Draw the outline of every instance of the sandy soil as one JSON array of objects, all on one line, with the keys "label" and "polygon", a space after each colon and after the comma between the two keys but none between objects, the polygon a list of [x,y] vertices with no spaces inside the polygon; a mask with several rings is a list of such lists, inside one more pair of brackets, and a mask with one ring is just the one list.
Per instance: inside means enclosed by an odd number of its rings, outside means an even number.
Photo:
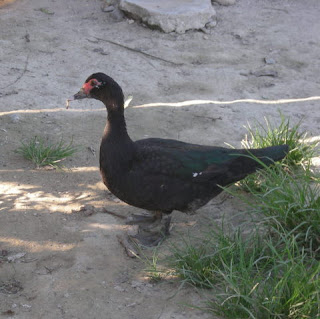
[{"label": "sandy soil", "polygon": [[[0,200],[0,317],[36,319],[77,318],[127,318],[134,319],[161,318],[210,318],[208,314],[185,307],[189,303],[198,304],[202,293],[187,287],[181,288],[177,282],[162,281],[156,284],[149,281],[144,270],[145,266],[140,259],[129,259],[115,237],[125,231],[122,221],[112,216],[97,212],[102,207],[127,215],[138,210],[120,202],[109,193],[101,182],[98,167],[98,150],[106,115],[103,106],[96,101],[74,102],[69,110],[65,110],[65,100],[78,91],[86,77],[94,72],[101,71],[111,75],[120,83],[126,95],[133,95],[132,107],[125,110],[129,132],[134,139],[155,136],[211,145],[222,145],[226,142],[238,147],[246,131],[243,126],[255,119],[262,121],[265,115],[275,122],[279,120],[279,109],[294,122],[303,118],[302,127],[318,140],[320,136],[319,88],[320,84],[320,5],[318,0],[303,0],[289,1],[239,0],[235,6],[227,7],[215,6],[219,22],[210,35],[194,31],[181,35],[160,33],[124,19],[118,21],[100,9],[102,1],[21,0],[0,9],[0,169],[1,173]],[[13,152],[21,143],[35,136],[42,136],[51,141],[74,139],[74,143],[82,146],[82,150],[66,162],[67,169],[63,171],[38,169]],[[234,216],[239,210],[239,203],[230,197],[221,204],[221,197],[199,210],[197,215],[186,216],[178,212],[173,213],[174,227],[170,240],[174,243],[186,232],[198,232],[208,219],[219,222],[223,215]],[[93,205],[97,209],[93,214],[78,211],[85,204]],[[108,42],[110,40],[137,50],[132,51]],[[280,104],[279,99],[294,99]],[[159,249],[165,253],[167,242]],[[194,100],[211,100],[202,103]],[[151,54],[153,58],[140,52]],[[254,102],[245,99],[259,100]]]}]

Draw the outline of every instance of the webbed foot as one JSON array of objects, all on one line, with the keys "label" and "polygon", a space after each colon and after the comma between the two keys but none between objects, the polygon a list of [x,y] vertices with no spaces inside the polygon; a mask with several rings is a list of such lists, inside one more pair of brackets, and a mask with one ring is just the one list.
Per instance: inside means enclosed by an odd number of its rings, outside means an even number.
[{"label": "webbed foot", "polygon": [[170,233],[170,226],[171,216],[167,216],[162,219],[155,225],[155,224],[148,226],[150,227],[145,227],[139,226],[138,233],[133,235],[128,233],[128,237],[135,242],[144,246],[153,247],[151,246],[156,246],[162,242]]}]

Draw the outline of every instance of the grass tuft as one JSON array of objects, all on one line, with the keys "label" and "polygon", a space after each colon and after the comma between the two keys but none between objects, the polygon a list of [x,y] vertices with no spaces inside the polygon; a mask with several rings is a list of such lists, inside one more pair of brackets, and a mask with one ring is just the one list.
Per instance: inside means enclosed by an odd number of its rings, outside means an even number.
[{"label": "grass tuft", "polygon": [[265,123],[261,123],[257,122],[255,128],[252,128],[249,123],[247,127],[248,133],[242,143],[243,148],[260,148],[286,144],[289,146],[289,152],[283,161],[286,166],[292,167],[301,166],[305,168],[309,168],[311,159],[315,154],[316,142],[308,143],[306,141],[308,134],[307,132],[300,132],[301,121],[291,127],[290,119],[287,119],[280,113],[281,123],[277,126],[271,123],[269,119],[265,116]]},{"label": "grass tuft", "polygon": [[26,143],[22,142],[22,144],[16,151],[17,153],[22,155],[25,159],[32,161],[35,164],[37,168],[45,166],[58,167],[62,167],[61,161],[71,156],[79,150],[79,147],[73,145],[73,140],[69,143],[64,142],[61,138],[61,141],[53,144],[47,143],[40,137],[36,136]]},{"label": "grass tuft", "polygon": [[193,237],[186,241],[183,248],[173,247],[172,266],[183,280],[192,284],[192,285],[204,288],[210,288],[222,281],[224,276],[221,270],[231,264],[234,272],[236,269],[249,268],[254,272],[257,268],[257,265],[263,262],[267,265],[268,261],[264,257],[264,252],[265,248],[262,243],[259,236],[255,236],[254,240],[244,239],[239,230],[232,235],[228,235],[225,230],[222,228],[217,231],[212,229],[206,234],[199,245],[195,245]]},{"label": "grass tuft", "polygon": [[290,318],[294,319],[307,318],[315,318],[319,314],[320,288],[320,267],[319,263],[311,259],[300,249],[299,244],[291,234],[284,235],[280,232],[271,236],[265,236],[261,229],[255,228],[246,236],[241,235],[242,231],[239,229],[231,235],[227,234],[223,229],[209,233],[205,235],[205,243],[198,246],[192,243],[182,248],[174,248],[171,266],[175,269],[177,274],[186,282],[199,287],[212,289],[213,293],[212,298],[204,303],[203,309],[225,318],[250,318],[257,319]]},{"label": "grass tuft", "polygon": [[[265,117],[265,123],[257,123],[255,128],[252,128],[249,123],[247,127],[248,133],[242,142],[242,146],[247,149],[252,148],[262,148],[272,146],[287,144],[289,147],[289,152],[281,162],[282,166],[293,172],[302,169],[311,179],[313,175],[311,171],[311,161],[315,154],[318,143],[314,142],[308,143],[306,141],[308,135],[307,132],[300,132],[301,121],[291,127],[290,119],[287,119],[280,113],[281,120],[280,124],[277,126],[271,123],[269,119]],[[254,189],[257,191],[262,191],[261,186],[263,179],[263,175],[259,171],[255,174],[251,174],[239,183],[243,190],[249,191],[249,189]]]},{"label": "grass tuft", "polygon": [[[281,164],[275,164],[272,168],[266,167],[260,171],[261,180],[260,189],[262,191],[257,192],[255,187],[251,188],[247,186],[253,200],[249,201],[245,201],[252,207],[254,214],[259,216],[264,215],[263,223],[274,230],[279,231],[279,230],[290,233],[297,237],[297,241],[315,257],[320,259],[320,187],[318,183],[311,183],[309,176],[302,174],[294,175],[282,168]],[[240,194],[239,198],[244,199]]]}]

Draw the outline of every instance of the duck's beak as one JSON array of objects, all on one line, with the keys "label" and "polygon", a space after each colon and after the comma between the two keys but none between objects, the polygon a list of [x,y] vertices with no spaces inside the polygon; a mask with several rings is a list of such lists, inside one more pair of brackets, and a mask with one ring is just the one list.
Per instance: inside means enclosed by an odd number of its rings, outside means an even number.
[{"label": "duck's beak", "polygon": [[69,102],[72,101],[80,99],[89,98],[90,96],[88,93],[87,95],[82,87],[78,93],[77,93],[72,97],[67,99],[66,102],[66,107],[68,110],[69,106]]},{"label": "duck's beak", "polygon": [[87,95],[82,87],[79,92],[74,95],[74,100],[82,99],[90,97],[88,94]]}]

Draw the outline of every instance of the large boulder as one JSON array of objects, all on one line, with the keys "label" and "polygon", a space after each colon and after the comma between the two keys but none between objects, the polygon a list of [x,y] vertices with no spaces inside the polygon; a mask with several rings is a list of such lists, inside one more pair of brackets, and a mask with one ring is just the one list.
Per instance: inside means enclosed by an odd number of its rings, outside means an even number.
[{"label": "large boulder", "polygon": [[134,0],[121,0],[119,6],[120,9],[128,16],[134,19],[141,21],[151,27],[160,29],[167,33],[172,32],[183,33],[188,30],[193,29],[201,29],[209,22],[215,19],[215,11],[211,3],[211,0]]}]

